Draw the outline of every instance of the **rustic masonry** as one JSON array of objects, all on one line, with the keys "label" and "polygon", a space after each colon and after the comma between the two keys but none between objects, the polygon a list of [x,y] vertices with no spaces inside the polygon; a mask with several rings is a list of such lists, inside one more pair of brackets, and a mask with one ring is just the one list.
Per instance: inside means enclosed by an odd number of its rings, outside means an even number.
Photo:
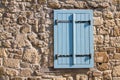
[{"label": "rustic masonry", "polygon": [[[0,80],[120,80],[120,5],[120,1],[118,0],[0,0]],[[90,9],[94,11],[94,53],[94,57],[95,63],[93,68],[83,69],[54,69],[53,66],[53,53],[54,55],[53,46],[53,10],[55,9]]]}]

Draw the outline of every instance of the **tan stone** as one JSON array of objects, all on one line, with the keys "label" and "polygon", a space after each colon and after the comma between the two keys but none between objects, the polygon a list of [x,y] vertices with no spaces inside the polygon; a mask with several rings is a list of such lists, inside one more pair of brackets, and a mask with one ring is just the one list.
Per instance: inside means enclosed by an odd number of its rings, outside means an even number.
[{"label": "tan stone", "polygon": [[116,26],[115,28],[114,26],[114,31],[113,35],[116,37],[120,35],[120,29]]},{"label": "tan stone", "polygon": [[3,62],[4,66],[12,68],[19,68],[20,67],[19,64],[19,60],[17,59],[7,58],[9,59],[4,59],[4,64]]},{"label": "tan stone", "polygon": [[99,26],[103,24],[103,19],[100,17],[94,17],[94,23],[92,23],[96,26]]},{"label": "tan stone", "polygon": [[26,80],[41,80],[41,77],[30,77]]},{"label": "tan stone", "polygon": [[88,80],[88,79],[87,75],[81,74],[77,74],[76,76],[76,80]]},{"label": "tan stone", "polygon": [[7,57],[6,49],[4,48],[0,48],[0,57],[3,57],[1,58],[6,57]]},{"label": "tan stone", "polygon": [[98,77],[102,76],[102,72],[98,71],[94,71],[93,74],[94,77]]},{"label": "tan stone", "polygon": [[120,65],[116,66],[114,66],[113,71],[113,76],[116,77],[120,77]]},{"label": "tan stone", "polygon": [[20,30],[21,33],[30,33],[31,31],[31,26],[28,24],[23,24],[23,25]]},{"label": "tan stone", "polygon": [[108,62],[109,61],[109,57],[107,53],[108,52],[96,52],[95,55],[95,62],[101,63]]},{"label": "tan stone", "polygon": [[112,74],[111,76],[112,70],[107,70],[103,72],[103,79],[106,80],[112,80]]},{"label": "tan stone", "polygon": [[118,47],[117,49],[116,47],[116,52],[119,53],[120,53],[120,47]]},{"label": "tan stone", "polygon": [[26,77],[31,76],[32,73],[31,69],[27,68],[23,68],[25,69],[21,69],[19,75],[22,77]]},{"label": "tan stone", "polygon": [[66,80],[73,80],[73,77],[68,77],[68,79]]},{"label": "tan stone", "polygon": [[2,67],[0,67],[0,77],[5,74],[5,69]]},{"label": "tan stone", "polygon": [[28,39],[33,42],[36,40],[37,36],[36,34],[32,32],[33,33],[28,34]]},{"label": "tan stone", "polygon": [[2,42],[2,45],[5,47],[10,48],[11,46],[11,42],[8,40],[6,40]]},{"label": "tan stone", "polygon": [[18,48],[26,46],[31,46],[31,44],[28,40],[26,35],[24,34],[19,34],[17,35],[16,36],[16,40],[14,42],[15,46],[14,44],[14,47],[18,47]]},{"label": "tan stone", "polygon": [[113,58],[117,60],[120,60],[120,53],[115,53]]},{"label": "tan stone", "polygon": [[105,27],[112,27],[116,26],[115,22],[112,18],[112,20],[106,20],[104,21]]},{"label": "tan stone", "polygon": [[52,1],[49,0],[48,2],[48,6],[52,8],[60,8],[61,7],[58,1],[56,0],[50,0]]},{"label": "tan stone", "polygon": [[120,77],[113,77],[113,80],[120,80]]},{"label": "tan stone", "polygon": [[97,8],[99,6],[96,2],[92,1],[87,1],[88,5],[90,5],[90,7]]},{"label": "tan stone", "polygon": [[99,17],[102,16],[102,12],[100,11],[94,11],[94,15],[95,17]]},{"label": "tan stone", "polygon": [[120,18],[120,12],[115,12],[115,18]]},{"label": "tan stone", "polygon": [[37,50],[34,48],[29,48],[31,49],[27,48],[26,47],[23,57],[23,61],[33,63],[39,63],[39,58]]},{"label": "tan stone", "polygon": [[21,62],[20,65],[21,68],[29,68],[30,66],[30,64],[29,63]]},{"label": "tan stone", "polygon": [[119,5],[120,3],[120,1],[118,0],[112,0],[112,3],[115,5]]},{"label": "tan stone", "polygon": [[26,17],[25,17],[21,15],[20,15],[17,20],[20,25],[24,24],[24,22],[25,24],[27,20]]},{"label": "tan stone", "polygon": [[102,71],[110,69],[110,65],[107,63],[99,63],[101,64],[97,63],[97,69],[101,71]]},{"label": "tan stone", "polygon": [[38,0],[38,3],[41,4],[45,4],[47,0]]},{"label": "tan stone", "polygon": [[109,3],[107,2],[101,2],[103,3],[99,3],[99,7],[104,8],[105,8],[109,7]]},{"label": "tan stone", "polygon": [[113,19],[113,13],[109,11],[105,11],[104,13],[103,11],[103,15],[104,19]]},{"label": "tan stone", "polygon": [[120,19],[115,19],[117,26],[119,26],[120,28]]},{"label": "tan stone", "polygon": [[95,43],[98,44],[103,44],[103,39],[104,41],[103,37],[104,39],[103,35],[96,35],[94,39],[95,39]]},{"label": "tan stone", "polygon": [[17,76],[18,75],[18,71],[14,69],[11,69],[7,68],[6,70],[6,74],[12,77],[13,76]]},{"label": "tan stone", "polygon": [[83,9],[81,8],[86,8],[87,6],[87,4],[85,2],[81,1],[77,1],[78,4],[74,7],[80,8]]},{"label": "tan stone", "polygon": [[15,77],[10,80],[24,80],[20,77]]},{"label": "tan stone", "polygon": [[66,80],[66,78],[53,78],[53,80]]}]

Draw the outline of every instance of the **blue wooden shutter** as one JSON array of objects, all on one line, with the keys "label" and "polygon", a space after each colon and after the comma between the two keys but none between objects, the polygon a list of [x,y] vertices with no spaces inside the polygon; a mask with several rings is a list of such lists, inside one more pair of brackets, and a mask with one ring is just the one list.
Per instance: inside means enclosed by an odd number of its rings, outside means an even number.
[{"label": "blue wooden shutter", "polygon": [[54,68],[88,68],[93,67],[94,63],[93,54],[94,53],[93,48],[93,16],[93,12],[90,10],[54,10]]}]

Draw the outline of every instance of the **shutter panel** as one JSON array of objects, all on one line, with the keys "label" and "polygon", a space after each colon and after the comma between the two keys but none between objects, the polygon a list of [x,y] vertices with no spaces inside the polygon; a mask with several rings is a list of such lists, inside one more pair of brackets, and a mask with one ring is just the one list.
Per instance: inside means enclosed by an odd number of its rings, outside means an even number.
[{"label": "shutter panel", "polygon": [[91,10],[54,10],[54,68],[86,68],[93,67],[93,35],[92,25],[93,19],[92,21],[93,14]]}]

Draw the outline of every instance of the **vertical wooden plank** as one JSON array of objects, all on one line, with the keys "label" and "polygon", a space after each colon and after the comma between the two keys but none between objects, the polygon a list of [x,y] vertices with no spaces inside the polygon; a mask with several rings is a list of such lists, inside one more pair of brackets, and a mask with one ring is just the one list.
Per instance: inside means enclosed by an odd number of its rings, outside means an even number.
[{"label": "vertical wooden plank", "polygon": [[[84,36],[85,44],[85,49],[84,47],[85,51],[85,54],[89,54],[90,53],[89,49],[90,49],[89,45],[90,47],[89,42],[90,44],[90,38],[89,40],[90,36],[89,31],[90,25],[87,23],[86,22],[84,27],[85,33],[85,38]],[[89,64],[90,58],[89,56],[85,56],[85,59],[84,60],[85,64]],[[89,14],[85,14],[85,18],[84,16],[85,20],[85,21],[89,21],[90,19],[90,18]]]},{"label": "vertical wooden plank", "polygon": [[[66,30],[67,32],[66,28],[68,27],[65,25],[69,23],[62,23],[62,49],[63,47],[62,51],[62,55],[68,55],[66,54],[67,52],[66,53],[67,47],[67,39],[66,38],[68,37],[66,36],[67,34]],[[66,61],[67,57],[62,57],[62,64],[65,64],[66,66]],[[66,14],[61,14],[63,15],[62,18],[63,21],[66,20]]]},{"label": "vertical wooden plank", "polygon": [[[84,42],[85,44],[84,39],[84,33],[85,35],[84,30],[84,24],[86,23],[80,23],[81,27],[79,28],[81,29],[80,32],[81,30],[80,39],[81,47],[80,54],[83,55],[84,55]],[[80,17],[81,17],[81,21],[84,21],[85,14],[81,14]],[[84,64],[84,57],[85,56],[81,57],[81,64]]]},{"label": "vertical wooden plank", "polygon": [[76,63],[76,32],[75,19],[75,14],[73,14],[73,65],[77,64]]},{"label": "vertical wooden plank", "polygon": [[[58,27],[58,38],[57,36],[58,40],[58,44],[57,42],[58,46],[58,53],[56,54],[61,55],[63,54],[63,50],[61,49],[63,49],[62,42],[63,44],[62,40],[63,34],[62,35],[63,31],[62,28],[63,30],[63,24],[61,23],[56,24],[58,25],[57,29]],[[59,57],[58,60],[58,64],[61,65],[62,65],[63,60],[62,57]],[[58,16],[58,20],[62,20],[63,16],[63,15],[59,13]]]},{"label": "vertical wooden plank", "polygon": [[[76,42],[77,50],[76,48],[77,55],[80,55],[81,53],[81,24],[80,23],[76,23]],[[80,21],[81,19],[80,13],[78,14],[76,14],[76,21]],[[77,59],[77,64],[81,64],[82,63],[81,58],[82,57],[76,57]]]}]

